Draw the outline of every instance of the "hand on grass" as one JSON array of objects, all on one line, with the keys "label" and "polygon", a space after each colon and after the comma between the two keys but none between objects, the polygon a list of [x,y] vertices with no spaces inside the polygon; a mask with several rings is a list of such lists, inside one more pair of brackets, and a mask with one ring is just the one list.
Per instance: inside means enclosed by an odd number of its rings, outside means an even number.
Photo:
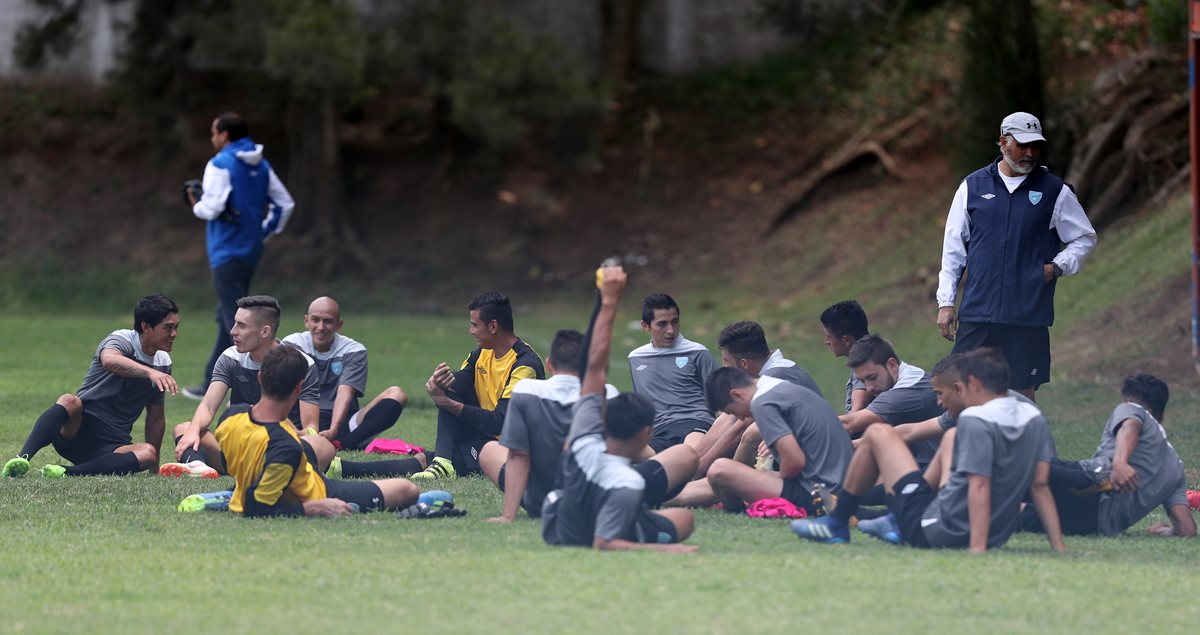
[{"label": "hand on grass", "polygon": [[305,515],[310,516],[320,516],[328,518],[351,515],[353,512],[352,508],[344,501],[334,498],[326,498],[307,502],[303,504]]},{"label": "hand on grass", "polygon": [[487,519],[487,522],[494,523],[511,523],[516,519],[514,518],[503,515],[492,517]]}]

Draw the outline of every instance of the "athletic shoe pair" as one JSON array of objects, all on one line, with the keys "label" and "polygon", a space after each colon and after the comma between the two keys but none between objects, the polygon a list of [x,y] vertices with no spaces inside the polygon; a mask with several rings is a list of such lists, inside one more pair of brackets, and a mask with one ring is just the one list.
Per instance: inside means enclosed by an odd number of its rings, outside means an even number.
[{"label": "athletic shoe pair", "polygon": [[159,469],[159,475],[169,477],[180,477],[185,476],[197,478],[215,479],[220,476],[216,470],[200,460],[194,460],[188,463],[171,463],[163,464]]},{"label": "athletic shoe pair", "polygon": [[423,471],[410,475],[408,478],[415,481],[423,480],[444,479],[454,479],[457,475],[452,463],[449,459],[441,457],[435,457],[429,466]]},{"label": "athletic shoe pair", "polygon": [[[16,457],[9,460],[0,471],[0,476],[5,477],[20,477],[25,475],[30,469],[30,464],[27,458],[21,457]],[[43,477],[50,478],[60,478],[65,476],[66,468],[60,465],[49,464],[42,467],[40,472]]]},{"label": "athletic shoe pair", "polygon": [[[850,543],[850,523],[827,515],[813,519],[795,520],[790,525],[791,530],[800,537],[811,541],[830,544]],[[878,518],[858,521],[857,526],[860,531],[876,538],[892,544],[900,544],[902,538],[899,525],[894,515],[889,513]]]},{"label": "athletic shoe pair", "polygon": [[453,496],[448,492],[440,490],[431,490],[420,494],[418,502],[397,512],[395,516],[399,519],[418,518],[434,518],[452,516],[464,516],[467,511],[455,508]]}]

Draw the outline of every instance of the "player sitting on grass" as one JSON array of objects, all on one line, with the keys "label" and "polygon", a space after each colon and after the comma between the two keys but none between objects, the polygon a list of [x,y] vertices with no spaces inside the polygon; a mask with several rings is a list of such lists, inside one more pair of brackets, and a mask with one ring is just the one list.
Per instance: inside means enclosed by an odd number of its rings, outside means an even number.
[{"label": "player sitting on grass", "polygon": [[307,331],[294,333],[284,338],[283,343],[297,348],[314,360],[319,380],[320,397],[319,423],[321,436],[334,443],[335,447],[351,450],[361,450],[376,436],[396,423],[409,399],[400,387],[391,385],[360,410],[358,400],[364,395],[368,373],[367,351],[362,344],[340,333],[343,324],[338,303],[330,297],[320,297],[313,301],[304,317],[304,321]]},{"label": "player sitting on grass", "polygon": [[[944,411],[932,389],[930,376],[922,369],[900,361],[891,344],[877,335],[866,335],[856,341],[849,351],[847,364],[872,396],[871,402],[862,409],[840,417],[847,432],[854,438],[858,438],[873,423],[884,423],[892,426],[923,421],[940,416]],[[937,450],[938,442],[926,440],[913,443],[909,446],[919,465],[924,466],[929,464]]]},{"label": "player sitting on grass", "polygon": [[887,489],[889,514],[879,518],[857,522],[860,531],[889,542],[921,548],[968,548],[975,553],[1002,546],[1020,525],[1020,504],[1026,493],[1030,494],[1054,551],[1065,551],[1058,516],[1048,484],[1053,449],[1047,424],[1037,407],[1008,396],[1008,366],[996,350],[984,348],[966,354],[958,360],[957,371],[948,370],[932,379],[937,398],[956,416],[957,426],[945,434],[934,461],[922,473],[909,449],[892,426],[875,424],[868,428],[851,459],[835,509],[826,516],[792,522],[792,530],[804,539],[829,543],[849,542],[849,518],[856,512],[860,498],[880,479]]},{"label": "player sitting on grass", "polygon": [[[164,464],[159,474],[172,476],[201,474],[210,469],[224,470],[220,449],[208,430],[228,394],[230,406],[248,406],[258,402],[261,392],[258,376],[262,361],[268,352],[281,345],[276,336],[281,317],[281,308],[276,299],[270,296],[248,296],[238,300],[231,336],[234,344],[223,353],[214,366],[212,379],[191,420],[174,427],[176,463]],[[298,422],[315,436],[319,423],[319,390],[317,369],[311,358],[304,354],[309,366],[299,404],[293,408],[289,418],[295,426]]]},{"label": "player sitting on grass", "polygon": [[[571,423],[572,410],[580,395],[579,369],[583,334],[575,330],[563,329],[555,334],[546,363],[549,379],[524,379],[513,388],[500,440],[487,442],[480,454],[481,471],[504,492],[503,514],[490,520],[497,522],[513,521],[521,507],[532,517],[539,517],[546,493],[552,490],[566,435]],[[615,387],[606,384],[606,394],[610,399],[619,394]]]},{"label": "player sitting on grass", "polygon": [[[653,406],[637,393],[626,393],[606,402],[606,375],[616,310],[627,280],[625,272],[619,267],[608,267],[600,271],[600,303],[585,341],[586,358],[581,375],[581,395],[576,404],[560,467],[560,487],[547,495],[542,511],[542,535],[547,544],[587,546],[602,550],[653,549],[663,551],[696,551],[694,546],[675,544],[689,537],[693,529],[693,514],[680,508],[653,512],[645,504],[645,494],[652,484],[629,463],[642,453],[651,437],[654,418]],[[669,469],[660,480],[669,483],[686,481],[695,469],[694,456],[691,465],[674,473]]]},{"label": "player sitting on grass", "polygon": [[295,427],[286,419],[303,389],[312,362],[296,348],[279,346],[269,351],[261,361],[259,376],[262,397],[252,406],[226,418],[216,430],[215,435],[236,484],[228,509],[246,516],[343,516],[358,511],[376,511],[405,508],[417,501],[420,492],[415,484],[403,479],[345,481],[326,479],[318,467],[318,453],[333,454],[332,444],[322,437],[312,436],[302,443]]},{"label": "player sitting on grass", "polygon": [[680,329],[680,310],[674,299],[665,293],[652,293],[643,300],[641,326],[651,337],[651,342],[632,351],[628,356],[634,392],[647,399],[655,408],[654,432],[649,446],[656,453],[683,441],[694,432],[699,433],[691,439],[693,445],[699,444],[700,436],[708,431],[713,421],[713,415],[706,407],[704,389],[706,378],[717,366],[707,348],[682,336]]},{"label": "player sitting on grass", "polygon": [[[807,388],[822,397],[821,390],[808,372],[794,362],[784,357],[780,349],[770,350],[763,329],[757,322],[743,321],[726,326],[719,335],[718,342],[724,367],[739,368],[753,378],[764,376],[780,379]],[[719,458],[732,458],[740,444],[750,448],[756,448],[762,440],[759,431],[752,418],[741,418],[724,412],[716,418],[708,432],[696,445],[696,451],[700,458],[696,478],[704,477],[712,463]]]},{"label": "player sitting on grass", "polygon": [[762,499],[783,498],[811,514],[815,513],[811,493],[819,483],[834,489],[840,482],[854,450],[836,414],[823,397],[803,386],[765,375],[755,379],[740,369],[726,367],[713,372],[708,381],[707,390],[709,407],[742,419],[753,418],[764,441],[779,464],[779,472],[759,470],[726,457],[713,462],[706,478],[689,483],[671,504],[690,506],[708,506],[720,500],[726,511],[741,512],[747,505]]},{"label": "player sitting on grass", "polygon": [[[836,357],[846,357],[854,344],[869,333],[867,316],[857,301],[847,300],[835,304],[825,309],[820,317],[824,332],[824,340],[826,345]],[[866,389],[862,381],[851,371],[846,386],[845,415],[863,409],[871,400],[872,396]]]},{"label": "player sitting on grass", "polygon": [[[1196,536],[1196,524],[1188,504],[1186,493],[1186,479],[1183,466],[1161,423],[1169,396],[1168,386],[1154,375],[1139,374],[1126,377],[1121,386],[1122,403],[1114,409],[1107,422],[1093,458],[1080,461],[1055,461],[1051,463],[1050,485],[1062,522],[1063,532],[1069,535],[1117,535],[1136,523],[1161,504],[1171,524],[1157,524],[1148,528],[1152,533],[1185,537]],[[1024,510],[1022,520],[1026,531],[1041,531],[1042,527],[1032,510]]]},{"label": "player sitting on grass", "polygon": [[[53,445],[60,456],[72,462],[74,466],[45,465],[40,472],[47,477],[71,475],[126,474],[154,468],[158,463],[158,456],[165,428],[164,393],[176,394],[179,388],[171,376],[172,364],[169,354],[179,329],[178,306],[161,293],[139,299],[134,312],[133,329],[114,330],[99,345],[79,390],[74,394],[64,394],[38,418],[17,457],[10,460],[3,467],[2,476],[21,476],[30,469],[29,459],[47,445]],[[132,426],[145,410],[145,442],[134,444],[131,436]]]},{"label": "player sitting on grass", "polygon": [[[493,292],[478,295],[469,304],[470,332],[479,346],[469,354],[456,373],[444,363],[438,365],[426,385],[426,390],[438,409],[435,453],[427,468],[412,475],[414,479],[450,478],[479,472],[479,452],[486,443],[497,439],[501,432],[512,390],[523,379],[545,379],[543,362],[535,351],[515,334],[511,303],[507,296]],[[428,457],[408,459],[414,468]]]}]

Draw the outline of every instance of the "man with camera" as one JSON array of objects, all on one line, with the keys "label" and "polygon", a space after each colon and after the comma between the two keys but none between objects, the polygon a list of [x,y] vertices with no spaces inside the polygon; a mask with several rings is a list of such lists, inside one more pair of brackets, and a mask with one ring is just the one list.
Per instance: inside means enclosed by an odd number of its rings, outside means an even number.
[{"label": "man with camera", "polygon": [[263,156],[263,146],[252,141],[246,121],[237,113],[225,112],[211,123],[211,142],[217,153],[206,165],[202,185],[191,181],[184,184],[182,193],[196,217],[206,221],[206,246],[218,302],[216,314],[217,338],[206,366],[202,385],[183,389],[183,394],[198,401],[204,397],[217,359],[232,343],[229,336],[238,299],[249,295],[249,286],[261,254],[265,237],[283,232],[294,207],[293,198]]}]

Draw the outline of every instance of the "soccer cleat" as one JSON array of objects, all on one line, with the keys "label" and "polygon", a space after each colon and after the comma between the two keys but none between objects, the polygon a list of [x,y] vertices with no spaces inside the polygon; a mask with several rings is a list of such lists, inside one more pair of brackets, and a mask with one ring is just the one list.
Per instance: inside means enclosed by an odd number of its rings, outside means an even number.
[{"label": "soccer cleat", "polygon": [[232,489],[218,492],[196,494],[188,496],[181,501],[177,507],[178,512],[192,513],[204,511],[224,511],[228,510],[229,502],[233,494]]},{"label": "soccer cleat", "polygon": [[843,521],[837,520],[828,515],[813,519],[794,520],[790,525],[791,531],[800,537],[812,541],[824,543],[846,543],[850,541],[849,524]]},{"label": "soccer cleat", "polygon": [[456,479],[456,472],[451,461],[442,457],[435,457],[430,465],[424,470],[409,476],[409,480]]},{"label": "soccer cleat", "polygon": [[1088,488],[1076,489],[1071,489],[1072,493],[1077,496],[1085,496],[1093,494],[1111,492],[1117,490],[1109,480],[1105,480]]},{"label": "soccer cleat", "polygon": [[858,529],[868,535],[892,544],[900,544],[902,540],[899,526],[894,515],[890,513],[875,519],[861,520],[857,523]]},{"label": "soccer cleat", "polygon": [[467,515],[465,510],[457,509],[452,501],[440,500],[431,505],[422,502],[418,502],[395,513],[395,517],[399,519],[417,518],[422,519],[427,518],[454,517]]},{"label": "soccer cleat", "polygon": [[159,467],[159,475],[169,477],[180,477],[185,476],[189,477],[215,479],[219,477],[218,472],[213,468],[209,466],[201,460],[194,460],[186,464],[182,463],[167,463]]},{"label": "soccer cleat", "polygon": [[23,457],[16,457],[6,462],[0,474],[0,476],[7,477],[18,477],[22,476],[28,472],[30,468],[29,461]]},{"label": "soccer cleat", "polygon": [[66,474],[66,468],[60,465],[49,464],[41,467],[41,475],[46,478],[63,478]]},{"label": "soccer cleat", "polygon": [[206,393],[206,387],[202,385],[191,387],[185,387],[180,391],[182,395],[192,400],[201,401]]},{"label": "soccer cleat", "polygon": [[326,478],[338,479],[342,478],[342,458],[334,456],[325,472]]}]

